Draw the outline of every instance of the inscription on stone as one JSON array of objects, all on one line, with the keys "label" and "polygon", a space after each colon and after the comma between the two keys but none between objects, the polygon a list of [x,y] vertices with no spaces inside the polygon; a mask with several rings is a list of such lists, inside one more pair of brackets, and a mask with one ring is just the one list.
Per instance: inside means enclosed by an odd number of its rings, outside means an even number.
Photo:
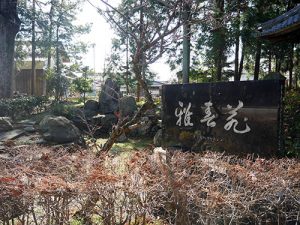
[{"label": "inscription on stone", "polygon": [[259,81],[223,82],[213,83],[170,85],[164,85],[162,91],[163,137],[165,146],[173,146],[187,148],[196,151],[211,150],[224,151],[241,154],[248,153],[256,153],[260,155],[273,155],[277,154],[280,147],[281,139],[280,131],[281,111],[284,81],[275,80]]}]

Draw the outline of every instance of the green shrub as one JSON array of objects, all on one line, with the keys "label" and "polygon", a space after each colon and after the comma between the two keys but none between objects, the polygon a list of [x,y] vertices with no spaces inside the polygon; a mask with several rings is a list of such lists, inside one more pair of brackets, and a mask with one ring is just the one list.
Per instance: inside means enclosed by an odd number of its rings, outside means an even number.
[{"label": "green shrub", "polygon": [[52,105],[51,109],[51,113],[56,116],[63,116],[69,119],[73,119],[76,114],[77,109],[78,110],[75,106],[62,103],[56,103]]},{"label": "green shrub", "polygon": [[285,100],[284,122],[285,134],[285,142],[286,152],[288,156],[300,157],[300,93],[299,91],[291,90],[286,93]]},{"label": "green shrub", "polygon": [[0,116],[7,116],[12,118],[13,119],[21,118],[25,116],[27,116],[31,114],[43,111],[45,109],[48,102],[48,98],[44,96],[19,96],[21,97],[17,97],[8,99],[1,99],[0,102]]}]

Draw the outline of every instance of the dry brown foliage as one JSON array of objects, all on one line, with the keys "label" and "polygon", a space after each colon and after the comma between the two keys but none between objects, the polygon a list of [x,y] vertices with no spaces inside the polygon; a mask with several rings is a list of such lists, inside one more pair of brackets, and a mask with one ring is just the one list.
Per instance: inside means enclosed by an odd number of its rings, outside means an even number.
[{"label": "dry brown foliage", "polygon": [[0,220],[5,224],[70,224],[81,211],[81,224],[102,224],[106,225],[121,224],[176,224],[180,225],[191,224],[295,224],[300,218],[300,161],[295,159],[263,159],[239,158],[211,152],[203,154],[173,152],[167,158],[167,163],[146,152],[136,152],[126,164],[126,168],[120,169],[120,164],[125,164],[118,159],[104,155],[99,158],[89,151],[79,149],[74,153],[62,148],[51,149],[32,146],[26,147],[11,149],[11,159],[0,159]]}]

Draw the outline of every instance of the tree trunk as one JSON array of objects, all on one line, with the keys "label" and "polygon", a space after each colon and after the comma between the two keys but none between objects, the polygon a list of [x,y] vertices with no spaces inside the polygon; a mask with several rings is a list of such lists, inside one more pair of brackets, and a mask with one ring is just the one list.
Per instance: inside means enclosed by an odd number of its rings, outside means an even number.
[{"label": "tree trunk", "polygon": [[36,93],[36,44],[35,31],[36,9],[36,5],[35,0],[33,0],[32,3],[32,38],[32,64],[31,85],[31,95],[35,95]]},{"label": "tree trunk", "polygon": [[141,91],[140,84],[141,83],[137,82],[136,91],[136,98],[137,100],[135,101],[139,102],[140,101],[140,97]]},{"label": "tree trunk", "polygon": [[49,24],[50,22],[49,28],[48,45],[48,50],[47,57],[48,65],[47,64],[48,71],[51,67],[52,51],[52,46],[53,30],[53,20],[54,8],[55,0],[51,0],[51,6],[49,16]]},{"label": "tree trunk", "polygon": [[215,62],[216,72],[216,79],[219,81],[221,81],[222,77],[222,71],[224,63],[224,53],[226,41],[225,34],[225,28],[224,28],[222,19],[224,14],[224,0],[216,0],[215,3],[216,11],[215,9],[216,13],[214,16],[217,22],[219,27],[216,28],[214,36],[215,34],[219,39],[217,46],[215,46],[216,50]]},{"label": "tree trunk", "polygon": [[[129,95],[130,91],[129,90],[129,38],[127,33],[126,40],[126,67],[125,82],[127,95]],[[126,31],[128,31],[128,22],[127,20]]]},{"label": "tree trunk", "polygon": [[150,92],[149,91],[148,87],[145,81],[145,80],[142,75],[142,68],[140,66],[139,59],[142,59],[136,55],[135,60],[133,60],[133,71],[135,75],[136,79],[138,83],[138,90],[139,88],[137,95],[141,90],[142,89],[146,99],[146,101],[152,104],[153,104],[153,100]]},{"label": "tree trunk", "polygon": [[282,64],[282,59],[279,58],[278,60],[276,72],[280,73]]},{"label": "tree trunk", "polygon": [[268,59],[268,73],[271,73],[272,71],[272,56],[271,52],[269,52]]},{"label": "tree trunk", "polygon": [[4,0],[6,1],[1,1],[0,6],[0,98],[6,98],[11,96],[12,88],[12,78],[14,62],[14,55],[15,37],[19,29],[20,25],[20,21],[17,15],[16,10],[17,6],[17,2],[13,0]]},{"label": "tree trunk", "polygon": [[289,88],[292,88],[293,82],[293,71],[294,65],[293,61],[294,55],[294,46],[292,43],[292,47],[290,52],[289,63]]},{"label": "tree trunk", "polygon": [[144,37],[145,33],[144,26],[144,14],[142,4],[143,6],[143,0],[140,0],[140,7],[141,5],[140,12],[140,18],[139,24],[140,22],[139,29],[139,40],[137,44],[137,48],[135,56],[135,58],[133,61],[133,70],[135,74],[137,81],[137,101],[141,100],[140,99],[141,89],[141,83],[138,81],[143,78],[141,77],[145,74],[142,74],[144,70]]},{"label": "tree trunk", "polygon": [[238,80],[241,80],[242,72],[243,72],[244,60],[245,47],[244,45],[246,44],[243,44],[241,51],[241,56],[238,75]]},{"label": "tree trunk", "polygon": [[130,93],[129,86],[129,77],[128,72],[126,72],[126,76],[125,80],[126,90],[127,95],[131,94]]},{"label": "tree trunk", "polygon": [[261,42],[259,41],[258,40],[256,50],[255,61],[254,76],[254,80],[258,80],[259,76],[260,66],[261,50]]},{"label": "tree trunk", "polygon": [[235,38],[235,62],[234,79],[235,81],[239,81],[240,80],[239,71],[239,57],[240,39],[240,7],[240,2],[241,1],[237,0],[237,30]]},{"label": "tree trunk", "polygon": [[61,86],[60,82],[61,78],[60,80],[61,73],[60,68],[60,60],[59,43],[59,27],[57,24],[56,31],[56,71],[55,76],[57,77],[55,87],[55,99],[56,101],[60,100],[61,93],[61,89],[60,86]]},{"label": "tree trunk", "polygon": [[224,28],[220,28],[222,29],[218,32],[220,32],[220,36],[221,38],[220,43],[221,43],[217,51],[216,68],[216,75],[217,81],[221,81],[222,79],[222,72],[224,64],[224,56],[225,34]]},{"label": "tree trunk", "polygon": [[235,66],[234,75],[234,79],[235,81],[239,81],[240,80],[239,75],[239,37],[240,36],[236,37],[235,53]]},{"label": "tree trunk", "polygon": [[189,79],[190,63],[190,42],[191,34],[190,15],[190,8],[187,3],[186,3],[184,7],[183,18],[183,61],[183,70],[182,68],[183,76],[183,83],[189,83]]},{"label": "tree trunk", "polygon": [[298,90],[298,80],[299,74],[295,74],[295,89]]},{"label": "tree trunk", "polygon": [[276,68],[275,66],[275,72],[279,73],[281,71],[282,57],[280,57],[277,53],[276,56],[276,66],[275,64]]}]

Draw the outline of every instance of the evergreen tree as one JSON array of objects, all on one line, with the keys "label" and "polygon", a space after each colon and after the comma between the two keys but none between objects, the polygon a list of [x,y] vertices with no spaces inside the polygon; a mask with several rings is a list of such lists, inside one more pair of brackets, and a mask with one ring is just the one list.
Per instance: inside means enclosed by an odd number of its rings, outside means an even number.
[{"label": "evergreen tree", "polygon": [[[58,100],[64,92],[65,86],[68,83],[63,76],[71,69],[64,66],[63,62],[71,62],[76,63],[81,60],[80,55],[86,51],[86,44],[74,41],[76,36],[89,32],[89,25],[80,26],[73,23],[76,19],[76,15],[80,9],[81,4],[80,0],[73,0],[69,1],[63,0],[51,0],[45,3],[46,2],[35,0],[20,0],[18,7],[22,20],[22,28],[17,39],[18,46],[17,50],[22,50],[16,55],[25,58],[31,55],[33,64],[34,66],[35,57],[47,58],[47,74],[48,78],[54,81],[49,81],[50,85],[48,85],[48,93],[53,93]],[[30,42],[31,49],[27,47]],[[34,6],[36,10],[32,10]]]}]

